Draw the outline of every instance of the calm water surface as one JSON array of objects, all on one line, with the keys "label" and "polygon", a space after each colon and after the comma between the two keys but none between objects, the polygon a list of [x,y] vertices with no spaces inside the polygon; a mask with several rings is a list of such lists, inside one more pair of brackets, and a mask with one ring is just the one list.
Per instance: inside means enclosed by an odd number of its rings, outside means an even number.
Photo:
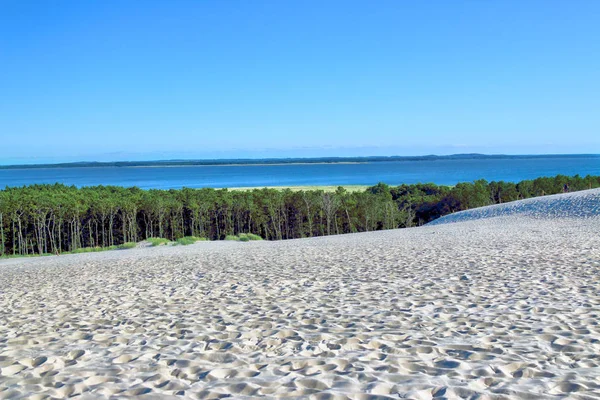
[{"label": "calm water surface", "polygon": [[218,188],[229,187],[299,186],[330,185],[372,185],[382,181],[391,185],[431,182],[442,185],[453,185],[459,182],[467,182],[479,179],[513,181],[560,174],[567,175],[600,175],[600,157],[581,157],[569,158],[493,159],[449,160],[386,162],[352,164],[317,164],[230,166],[150,167],[47,168],[37,169],[0,170],[0,187],[59,183],[78,186],[112,185],[128,187],[135,186],[145,189],[154,188],[165,189],[187,187],[193,188],[210,187]]}]

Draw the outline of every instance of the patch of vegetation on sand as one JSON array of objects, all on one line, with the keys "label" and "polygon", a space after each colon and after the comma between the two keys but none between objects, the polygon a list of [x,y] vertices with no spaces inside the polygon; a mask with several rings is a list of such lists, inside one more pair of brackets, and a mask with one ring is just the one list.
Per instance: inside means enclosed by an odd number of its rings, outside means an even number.
[{"label": "patch of vegetation on sand", "polygon": [[166,245],[170,243],[171,241],[165,238],[156,237],[152,237],[147,239],[151,246],[155,247],[156,246]]},{"label": "patch of vegetation on sand", "polygon": [[99,252],[108,250],[112,250],[117,248],[117,246],[105,247],[95,246],[97,247],[90,247],[80,248],[73,250],[69,252],[61,253],[64,254],[79,254],[84,253]]},{"label": "patch of vegetation on sand", "polygon": [[262,240],[264,239],[260,236],[255,234],[249,233],[241,233],[237,235],[227,235],[224,240],[233,241],[240,241],[244,242],[251,241]]},{"label": "patch of vegetation on sand", "polygon": [[178,245],[190,245],[195,243],[199,241],[205,241],[208,239],[201,237],[189,236],[185,236],[187,237],[180,238],[176,240],[175,244]]},{"label": "patch of vegetation on sand", "polygon": [[137,245],[137,243],[133,242],[127,242],[122,244],[115,247],[118,249],[131,249],[136,247]]}]

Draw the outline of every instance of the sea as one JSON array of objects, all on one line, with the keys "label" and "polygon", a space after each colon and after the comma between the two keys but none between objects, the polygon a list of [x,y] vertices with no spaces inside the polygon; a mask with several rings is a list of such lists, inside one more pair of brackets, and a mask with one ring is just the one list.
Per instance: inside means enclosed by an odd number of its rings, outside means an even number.
[{"label": "sea", "polygon": [[382,182],[391,185],[423,183],[434,183],[440,185],[454,185],[460,182],[471,182],[479,179],[514,182],[546,176],[565,175],[600,175],[600,156],[578,156],[570,157],[542,157],[506,159],[454,159],[352,163],[251,165],[120,167],[89,167],[0,169],[0,188],[39,184],[49,184],[60,183],[80,187],[102,185],[129,187],[135,186],[144,189],[201,188],[207,187],[216,188],[316,186],[357,185],[372,185]]}]

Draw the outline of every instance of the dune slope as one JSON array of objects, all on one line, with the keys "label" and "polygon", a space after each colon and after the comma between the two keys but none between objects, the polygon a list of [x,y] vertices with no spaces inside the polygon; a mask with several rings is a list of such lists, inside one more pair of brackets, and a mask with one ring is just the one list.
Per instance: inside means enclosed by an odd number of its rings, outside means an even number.
[{"label": "dune slope", "polygon": [[447,223],[506,216],[550,219],[557,218],[592,218],[600,215],[600,189],[593,189],[585,191],[537,197],[523,200],[477,208],[448,215],[431,222],[429,225],[436,225]]},{"label": "dune slope", "polygon": [[587,210],[599,199],[597,190],[544,199],[559,202],[563,210],[583,209],[560,218],[541,211],[534,215],[505,211],[490,218],[469,218],[419,228],[279,242],[223,242],[20,260],[0,260],[0,398],[37,398],[81,395],[85,398],[116,398],[145,396],[159,398],[277,397],[350,398],[449,398],[505,399],[510,398],[600,398],[600,218]]}]

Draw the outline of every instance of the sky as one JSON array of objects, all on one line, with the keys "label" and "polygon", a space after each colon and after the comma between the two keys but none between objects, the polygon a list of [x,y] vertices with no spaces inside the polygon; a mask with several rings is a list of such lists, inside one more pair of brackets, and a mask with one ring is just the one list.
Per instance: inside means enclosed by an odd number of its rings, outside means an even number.
[{"label": "sky", "polygon": [[0,164],[77,161],[146,160],[182,158],[288,157],[450,154],[475,152],[493,154],[600,153],[600,1],[515,0],[491,1],[311,1],[175,0],[153,1],[55,1],[0,0]]}]

